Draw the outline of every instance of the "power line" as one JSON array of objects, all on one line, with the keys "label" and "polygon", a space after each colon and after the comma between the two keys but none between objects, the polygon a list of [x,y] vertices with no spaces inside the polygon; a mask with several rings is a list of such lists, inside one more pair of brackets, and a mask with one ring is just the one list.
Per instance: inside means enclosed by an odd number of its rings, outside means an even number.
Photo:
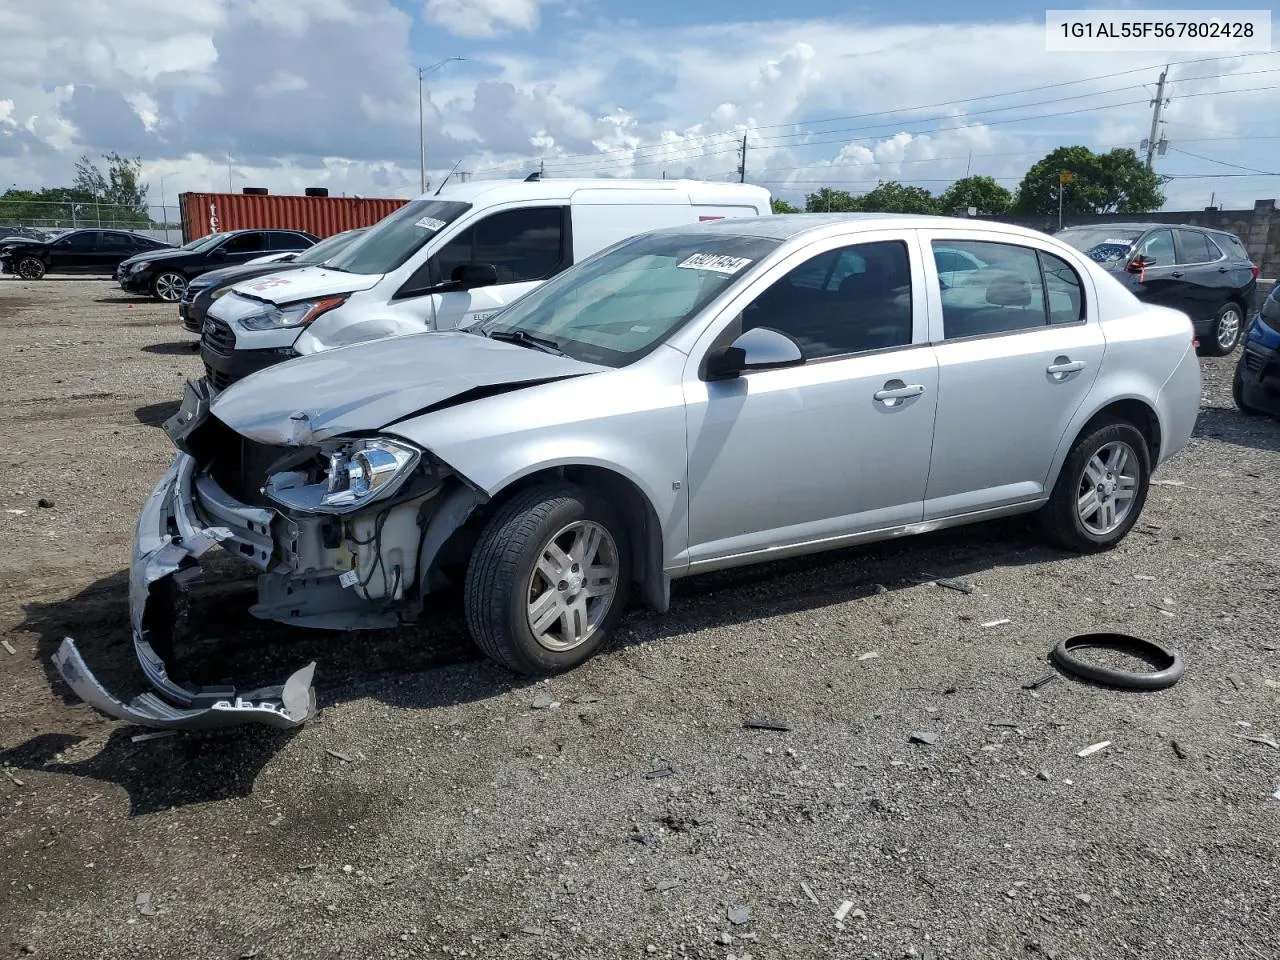
[{"label": "power line", "polygon": [[1177,152],[1201,160],[1218,164],[1236,169],[1266,176],[1280,176],[1280,174],[1263,171],[1253,167],[1244,166],[1215,158],[1208,157],[1178,148],[1169,148]]},{"label": "power line", "polygon": [[[801,125],[813,126],[821,124],[914,112],[919,110],[932,109],[1012,96],[1126,76],[1159,68],[1160,63],[1151,66],[1136,68],[1067,81],[1062,81],[1014,91],[1003,92],[860,114],[757,126],[750,128],[752,132]],[[612,154],[624,153],[632,157],[638,156],[640,150],[661,150],[670,145],[651,144],[634,148],[618,148],[613,150],[548,158],[553,163],[581,159],[603,159]],[[1246,57],[1274,55],[1280,51],[1258,51],[1250,53],[1169,62],[1167,66],[1173,66],[1229,60],[1236,61]],[[690,144],[737,136],[737,131],[726,131],[721,133],[682,138],[678,147],[687,148]],[[527,165],[528,160],[521,159],[502,162],[489,167],[488,171],[496,171],[506,167]],[[1209,76],[1186,78],[1178,82],[1188,82],[1250,74],[1219,74]],[[819,135],[837,131],[807,131]],[[1147,85],[1139,84],[1119,90],[1139,88]],[[999,109],[1016,109],[1015,105]]]}]

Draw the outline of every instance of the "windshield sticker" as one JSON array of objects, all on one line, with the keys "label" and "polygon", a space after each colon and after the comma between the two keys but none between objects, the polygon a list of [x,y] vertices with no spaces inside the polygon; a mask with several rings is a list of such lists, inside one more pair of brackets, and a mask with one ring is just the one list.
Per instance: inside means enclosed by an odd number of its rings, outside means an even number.
[{"label": "windshield sticker", "polygon": [[414,225],[421,228],[434,231],[438,231],[446,226],[446,222],[429,216],[426,216],[416,221]]},{"label": "windshield sticker", "polygon": [[1129,246],[1130,241],[1122,239],[1107,239],[1102,242],[1102,245],[1108,245]]},{"label": "windshield sticker", "polygon": [[680,269],[691,269],[711,271],[728,275],[733,275],[752,263],[753,260],[723,255],[705,254],[695,254],[677,265]]}]

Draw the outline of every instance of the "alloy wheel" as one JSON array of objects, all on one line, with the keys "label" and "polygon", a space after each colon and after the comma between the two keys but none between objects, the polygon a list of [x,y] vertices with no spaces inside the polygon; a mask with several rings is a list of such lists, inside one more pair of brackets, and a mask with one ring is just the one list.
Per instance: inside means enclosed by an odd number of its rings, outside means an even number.
[{"label": "alloy wheel", "polygon": [[17,272],[19,277],[26,280],[40,280],[44,273],[43,264],[34,258],[28,258],[19,262],[17,266]]},{"label": "alloy wheel", "polygon": [[549,539],[540,552],[528,585],[526,613],[530,629],[538,644],[554,652],[570,651],[589,640],[606,618],[618,592],[619,557],[616,542],[605,526],[594,521],[584,520],[569,524]]},{"label": "alloy wheel", "polygon": [[1102,446],[1086,464],[1077,488],[1077,508],[1079,519],[1086,530],[1095,536],[1104,537],[1112,533],[1124,523],[1133,507],[1138,488],[1140,461],[1134,450],[1124,441],[1113,441]]},{"label": "alloy wheel", "polygon": [[1222,353],[1229,353],[1236,345],[1240,335],[1242,320],[1240,312],[1234,307],[1227,307],[1219,317],[1215,334],[1217,344]]},{"label": "alloy wheel", "polygon": [[186,287],[186,279],[179,274],[173,273],[166,273],[159,276],[155,282],[157,296],[164,302],[175,302],[179,300]]}]

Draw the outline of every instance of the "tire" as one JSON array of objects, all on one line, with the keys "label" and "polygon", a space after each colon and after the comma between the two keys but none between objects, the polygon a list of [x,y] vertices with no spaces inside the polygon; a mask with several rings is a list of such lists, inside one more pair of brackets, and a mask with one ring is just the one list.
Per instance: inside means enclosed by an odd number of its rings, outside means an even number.
[{"label": "tire", "polygon": [[[558,673],[583,663],[605,644],[625,609],[631,574],[630,538],[626,527],[611,506],[595,492],[569,483],[539,485],[517,494],[490,519],[474,548],[465,578],[464,608],[468,625],[475,642],[488,657],[515,672],[534,675]],[[613,576],[600,587],[612,586],[611,596],[583,597],[590,585],[585,578],[587,563],[572,571],[573,549],[589,549],[585,541],[594,530],[603,531],[598,547],[586,559],[599,559],[598,567],[611,567]],[[538,562],[554,541],[566,563],[556,574],[557,583],[551,583],[544,569],[558,567],[549,557],[544,567]],[[542,602],[542,617],[563,611],[535,634],[530,611],[534,594]]]},{"label": "tire", "polygon": [[1243,337],[1245,323],[1244,310],[1238,303],[1231,301],[1224,305],[1219,311],[1215,319],[1212,333],[1201,345],[1201,353],[1210,356],[1226,356],[1233,352],[1239,345]]},{"label": "tire", "polygon": [[175,303],[180,300],[187,284],[187,278],[182,274],[171,271],[160,273],[153,281],[151,289],[154,297],[162,302]]},{"label": "tire", "polygon": [[15,275],[24,280],[40,280],[45,276],[46,270],[45,264],[37,257],[28,256],[21,259],[15,265]]},{"label": "tire", "polygon": [[[1131,424],[1114,418],[1101,418],[1092,422],[1077,441],[1065,461],[1049,501],[1038,514],[1038,524],[1043,535],[1058,546],[1077,552],[1098,552],[1112,548],[1124,538],[1139,518],[1148,493],[1150,473],[1150,455],[1145,437]],[[1102,497],[1102,507],[1089,515],[1082,495],[1087,469],[1112,492]],[[1117,507],[1111,523],[1106,522],[1105,504],[1108,500]],[[1128,451],[1122,465],[1111,458],[1121,447]],[[1130,478],[1130,484],[1117,483],[1116,473]],[[1119,495],[1127,488],[1133,495],[1127,500],[1122,500]],[[1098,476],[1098,466],[1116,470]]]},{"label": "tire", "polygon": [[1243,380],[1242,369],[1244,361],[1243,355],[1238,361],[1234,372],[1232,384],[1232,395],[1236,406],[1243,413],[1251,416],[1258,415],[1262,412],[1251,406],[1245,401],[1243,393]]}]

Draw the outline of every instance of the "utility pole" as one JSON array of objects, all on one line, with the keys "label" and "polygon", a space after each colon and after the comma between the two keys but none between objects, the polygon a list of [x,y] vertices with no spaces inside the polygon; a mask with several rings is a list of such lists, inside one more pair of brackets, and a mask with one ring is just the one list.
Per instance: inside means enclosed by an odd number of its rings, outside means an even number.
[{"label": "utility pole", "polygon": [[740,182],[745,182],[745,176],[747,152],[747,135],[744,133],[741,146],[741,151],[740,164],[738,169]]},{"label": "utility pole", "polygon": [[1151,102],[1153,112],[1149,138],[1145,142],[1146,154],[1145,166],[1148,170],[1152,170],[1154,157],[1159,145],[1159,128],[1161,112],[1167,102],[1165,98],[1165,90],[1168,66],[1160,74],[1156,96]]}]

